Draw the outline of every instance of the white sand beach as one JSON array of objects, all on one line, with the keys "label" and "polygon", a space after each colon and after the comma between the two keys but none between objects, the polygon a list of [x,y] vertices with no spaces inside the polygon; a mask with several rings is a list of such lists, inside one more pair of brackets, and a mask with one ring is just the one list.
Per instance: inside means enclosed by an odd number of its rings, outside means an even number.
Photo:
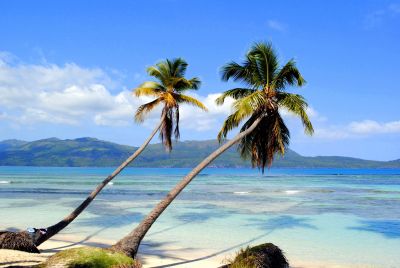
[{"label": "white sand beach", "polygon": [[[52,255],[62,250],[70,248],[83,246],[106,247],[112,244],[113,241],[102,239],[91,238],[87,239],[83,237],[70,235],[59,235],[47,241],[39,247],[41,254],[28,253],[26,252],[12,250],[0,249],[0,267],[30,267],[45,261]],[[152,252],[148,246],[144,245],[141,250],[142,252],[139,257],[144,267],[192,267],[196,268],[205,267],[219,267],[223,262],[223,256],[217,256],[205,259],[201,259],[202,252],[197,252],[196,256],[200,256],[194,258],[186,253],[179,252],[179,249],[175,248],[169,248],[171,254],[159,254],[159,252]]]},{"label": "white sand beach", "polygon": [[[139,256],[144,268],[157,268],[168,267],[191,268],[204,268],[206,267],[215,268],[219,267],[232,257],[232,254],[224,254],[214,255],[203,251],[185,252],[185,250],[177,248],[167,248],[164,252],[168,251],[168,254],[152,251],[149,245],[143,245]],[[28,253],[19,251],[0,249],[0,267],[30,267],[45,261],[48,258],[59,251],[74,247],[87,246],[92,246],[105,247],[111,245],[113,241],[102,239],[91,238],[87,239],[83,237],[72,235],[59,235],[40,246],[41,254]],[[298,260],[289,260],[292,268],[362,268],[369,268],[369,267],[354,265],[344,265],[322,262],[313,262]]]}]

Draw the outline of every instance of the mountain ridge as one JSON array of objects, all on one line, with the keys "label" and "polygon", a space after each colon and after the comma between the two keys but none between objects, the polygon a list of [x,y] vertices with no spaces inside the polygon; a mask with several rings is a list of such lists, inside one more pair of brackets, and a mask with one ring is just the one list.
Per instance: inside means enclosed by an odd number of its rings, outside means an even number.
[{"label": "mountain ridge", "polygon": [[[119,144],[90,137],[83,137],[75,139],[60,139],[54,137],[30,142],[12,139],[0,141],[0,166],[49,166],[96,167],[117,166],[138,148],[137,147]],[[130,165],[136,167],[193,167],[218,147],[218,142],[214,140],[192,141],[181,141],[174,143],[174,149],[170,154],[166,153],[160,143],[149,144],[145,151]],[[272,167],[305,168],[400,168],[400,159],[385,161],[366,160],[352,157],[334,156],[303,156],[294,151],[288,149],[284,157],[277,156]],[[210,165],[210,167],[251,167],[250,162],[241,159],[235,148],[230,148]]]}]

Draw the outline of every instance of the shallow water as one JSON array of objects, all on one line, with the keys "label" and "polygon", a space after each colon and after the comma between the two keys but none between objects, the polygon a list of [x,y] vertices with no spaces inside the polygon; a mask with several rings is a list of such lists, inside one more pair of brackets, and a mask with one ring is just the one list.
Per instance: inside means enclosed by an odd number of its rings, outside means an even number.
[{"label": "shallow water", "polygon": [[[205,255],[219,253],[224,255],[245,246],[271,241],[284,249],[291,262],[298,260],[365,267],[400,267],[400,179],[400,170],[392,169],[381,170],[373,169],[273,169],[262,175],[255,169],[207,169],[195,179],[192,183],[164,213],[150,231],[145,242],[161,254],[167,248],[181,248],[188,252],[203,251]],[[46,168],[24,167],[0,167],[0,229],[15,228],[24,229],[29,226],[45,227],[59,220],[79,204],[93,187],[113,170],[108,168]],[[117,239],[128,233],[140,220],[189,169],[141,169],[129,168],[100,194],[89,208],[63,232],[110,239]]]}]

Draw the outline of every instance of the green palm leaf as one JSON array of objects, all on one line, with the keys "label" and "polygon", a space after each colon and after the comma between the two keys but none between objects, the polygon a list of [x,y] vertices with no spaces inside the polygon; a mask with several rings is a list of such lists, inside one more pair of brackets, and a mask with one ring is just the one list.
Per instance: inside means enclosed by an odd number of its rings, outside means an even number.
[{"label": "green palm leaf", "polygon": [[143,122],[144,120],[144,116],[155,108],[162,100],[162,98],[158,98],[154,100],[145,104],[139,106],[135,114],[135,121],[139,122]]},{"label": "green palm leaf", "polygon": [[307,114],[306,110],[308,106],[307,102],[305,100],[301,95],[282,92],[278,94],[278,104],[282,107],[286,109],[290,112],[298,116],[299,116],[302,121],[305,131],[306,134],[311,135],[314,133],[314,130],[311,122]]},{"label": "green palm leaf", "polygon": [[159,105],[163,105],[162,116],[163,120],[160,129],[160,137],[167,151],[172,150],[172,135],[174,135],[175,139],[179,139],[180,135],[179,126],[179,103],[186,103],[207,111],[207,109],[203,103],[192,97],[181,94],[188,90],[196,90],[200,87],[201,81],[196,77],[190,79],[184,78],[188,64],[181,58],[177,58],[175,59],[162,61],[153,66],[147,68],[148,74],[158,80],[158,82],[152,81],[145,82],[133,91],[136,97],[149,96],[156,97],[156,99],[148,103],[141,105],[136,112],[135,119],[138,122],[143,122],[145,115]]},{"label": "green palm leaf", "polygon": [[178,103],[185,103],[199,108],[205,111],[209,111],[208,110],[203,103],[196,99],[192,97],[182,94],[176,94],[175,92],[174,97]]},{"label": "green palm leaf", "polygon": [[304,85],[305,84],[305,80],[304,79],[301,75],[298,69],[296,68],[294,60],[290,60],[282,69],[280,69],[278,73],[277,73],[272,85],[273,86],[275,90],[284,90],[286,87],[291,86],[296,86],[300,87]]},{"label": "green palm leaf", "polygon": [[243,125],[240,131],[243,132],[253,124],[256,120],[261,119],[261,121],[253,131],[242,139],[239,144],[239,150],[243,158],[250,158],[253,165],[259,167],[263,172],[266,165],[270,167],[276,153],[285,154],[285,149],[289,143],[290,133],[279,112],[281,108],[286,109],[292,113],[300,117],[304,126],[305,132],[311,135],[314,131],[306,111],[307,104],[303,97],[299,95],[284,92],[288,87],[304,85],[305,81],[298,70],[294,61],[289,61],[280,69],[277,55],[270,43],[256,43],[251,48],[242,64],[231,62],[225,65],[221,71],[222,80],[227,81],[231,79],[245,84],[248,88],[235,88],[225,92],[215,100],[218,105],[222,105],[227,97],[231,97],[236,100],[233,104],[233,113],[226,118],[218,135],[219,141],[225,139],[228,132],[239,125],[243,120],[247,120]]},{"label": "green palm leaf", "polygon": [[228,90],[222,93],[222,95],[215,100],[217,105],[222,105],[227,97],[230,97],[236,100],[249,95],[255,92],[255,90],[244,88],[233,88],[235,89]]}]

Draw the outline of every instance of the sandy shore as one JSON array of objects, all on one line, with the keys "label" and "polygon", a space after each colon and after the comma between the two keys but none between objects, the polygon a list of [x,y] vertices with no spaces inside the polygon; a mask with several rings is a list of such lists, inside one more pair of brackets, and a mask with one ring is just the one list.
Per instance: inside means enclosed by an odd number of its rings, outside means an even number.
[{"label": "sandy shore", "polygon": [[[85,246],[89,246],[106,247],[112,244],[113,241],[104,240],[67,235],[57,235],[56,237],[47,241],[39,247],[41,254],[35,254],[18,251],[0,249],[0,267],[29,267],[40,263],[59,251],[74,247]],[[145,268],[168,267],[177,267],[181,268],[188,267],[200,268],[209,267],[218,267],[221,265],[224,258],[223,256],[210,256],[209,259],[205,252],[183,252],[178,248],[167,248],[169,254],[151,251],[151,245],[144,244],[140,249],[141,253],[139,257],[141,260]]]},{"label": "sandy shore", "polygon": [[[167,267],[190,268],[215,268],[220,266],[226,262],[227,258],[232,258],[232,254],[226,253],[214,253],[203,251],[168,247],[158,251],[152,250],[152,245],[144,243],[140,249],[140,253],[139,258],[141,259],[144,268],[160,268]],[[41,254],[35,254],[18,251],[0,249],[0,267],[30,267],[44,261],[49,257],[59,251],[74,247],[85,246],[107,247],[113,243],[113,241],[90,238],[68,235],[59,235],[40,246]],[[290,262],[292,268],[365,268],[374,267],[370,266],[346,265],[322,262],[312,262],[301,260],[295,260],[291,259]]]}]

